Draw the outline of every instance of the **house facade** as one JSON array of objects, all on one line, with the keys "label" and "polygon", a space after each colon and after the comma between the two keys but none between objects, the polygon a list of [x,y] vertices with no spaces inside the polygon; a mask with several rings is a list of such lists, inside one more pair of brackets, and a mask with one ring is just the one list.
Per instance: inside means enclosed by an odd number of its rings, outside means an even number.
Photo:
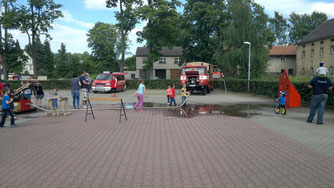
[{"label": "house facade", "polygon": [[297,75],[305,75],[307,76],[315,74],[316,70],[319,66],[319,62],[325,62],[325,66],[328,68],[330,77],[334,77],[333,73],[334,65],[334,18],[326,21],[320,25],[310,33],[301,40],[297,45]]},{"label": "house facade", "polygon": [[33,67],[33,60],[30,56],[26,51],[23,51],[25,56],[27,56],[27,60],[24,64],[23,71],[22,70],[21,74],[29,73],[27,74],[32,75],[34,74]]},{"label": "house facade", "polygon": [[285,69],[286,69],[289,75],[296,75],[296,66],[297,68],[296,61],[296,46],[273,46],[271,50],[270,48],[269,59],[268,64],[266,72],[269,75],[276,75],[276,74],[280,75],[283,71]]},{"label": "house facade", "polygon": [[144,61],[148,60],[147,59],[148,54],[149,50],[145,47],[138,47],[136,53],[136,75],[141,78],[146,79],[150,79],[154,77],[156,78],[163,79],[180,79],[181,67],[178,65],[181,63],[182,49],[181,47],[166,48],[164,47],[159,53],[163,55],[160,57],[159,61],[154,62],[152,66],[146,70],[143,69],[144,65]]}]

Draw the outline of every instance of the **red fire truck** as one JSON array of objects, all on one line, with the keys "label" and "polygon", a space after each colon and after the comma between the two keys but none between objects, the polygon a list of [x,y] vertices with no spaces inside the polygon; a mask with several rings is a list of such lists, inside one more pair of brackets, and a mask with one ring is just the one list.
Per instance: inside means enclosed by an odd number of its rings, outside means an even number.
[{"label": "red fire truck", "polygon": [[201,91],[203,95],[205,95],[211,91],[213,91],[213,69],[216,65],[211,65],[207,63],[203,62],[190,62],[192,63],[188,63],[183,66],[182,67],[180,82],[181,85],[186,84],[187,89],[190,90],[194,90]]}]

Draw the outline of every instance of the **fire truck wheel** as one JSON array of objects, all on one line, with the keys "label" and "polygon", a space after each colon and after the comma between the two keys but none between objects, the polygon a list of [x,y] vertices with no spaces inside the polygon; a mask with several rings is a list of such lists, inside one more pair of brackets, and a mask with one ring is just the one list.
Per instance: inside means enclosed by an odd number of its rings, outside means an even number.
[{"label": "fire truck wheel", "polygon": [[204,87],[202,90],[202,95],[206,95],[207,93],[207,87]]},{"label": "fire truck wheel", "polygon": [[207,93],[210,93],[211,91],[211,89],[207,87]]}]

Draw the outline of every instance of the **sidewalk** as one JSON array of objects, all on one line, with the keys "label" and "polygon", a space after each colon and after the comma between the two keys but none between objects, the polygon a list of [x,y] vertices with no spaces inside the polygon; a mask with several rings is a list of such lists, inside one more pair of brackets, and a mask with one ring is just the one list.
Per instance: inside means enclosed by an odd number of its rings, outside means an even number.
[{"label": "sidewalk", "polygon": [[118,124],[119,110],[95,110],[96,119],[88,118],[88,122],[84,122],[84,111],[77,111],[66,117],[42,117],[24,122],[17,127],[0,129],[0,187],[133,187],[284,187],[334,187],[334,159],[313,150],[254,122],[254,120],[223,115],[199,116],[188,118],[169,116],[169,112],[165,110],[146,110],[142,112],[127,111],[128,121],[122,120],[122,124]]}]

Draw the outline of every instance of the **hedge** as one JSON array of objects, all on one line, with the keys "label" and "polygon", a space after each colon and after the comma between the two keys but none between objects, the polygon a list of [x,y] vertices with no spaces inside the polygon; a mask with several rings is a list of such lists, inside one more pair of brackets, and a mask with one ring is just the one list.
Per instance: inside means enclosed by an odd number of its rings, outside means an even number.
[{"label": "hedge", "polygon": [[[250,83],[250,93],[258,95],[266,96],[271,97],[277,97],[278,93],[278,81],[268,80],[269,81],[263,80],[252,80]],[[145,80],[145,86],[149,89],[167,89],[168,85],[175,84],[177,90],[181,88],[179,80]],[[241,92],[247,92],[247,79],[226,79],[226,85],[228,91]],[[71,85],[70,80],[50,80],[46,81],[40,81],[44,89],[51,89],[55,88],[62,89],[70,89]],[[292,82],[294,86],[300,94],[303,101],[310,102],[312,94],[312,89],[307,88],[308,82]],[[127,89],[135,89],[139,80],[127,80]],[[219,88],[223,89],[224,85],[222,80],[215,80],[214,83],[214,88]],[[328,105],[334,105],[334,90],[332,90],[329,95]],[[22,82],[19,81],[7,81],[7,83],[10,83],[12,88],[18,88]]]}]

